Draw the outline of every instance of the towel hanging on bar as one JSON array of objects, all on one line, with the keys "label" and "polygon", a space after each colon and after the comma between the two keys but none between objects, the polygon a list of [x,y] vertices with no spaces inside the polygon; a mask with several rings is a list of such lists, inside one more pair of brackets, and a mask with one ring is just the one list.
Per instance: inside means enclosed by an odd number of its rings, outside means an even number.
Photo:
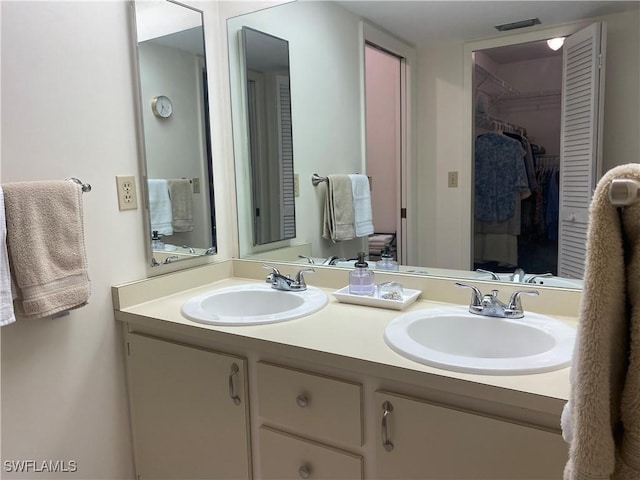
[{"label": "towel hanging on bar", "polygon": [[38,318],[50,316],[85,305],[88,301],[90,290],[84,235],[82,189],[66,181],[40,181],[34,182],[7,183],[3,185],[7,226],[7,243],[11,273],[16,287],[14,303],[15,312],[25,318]]}]

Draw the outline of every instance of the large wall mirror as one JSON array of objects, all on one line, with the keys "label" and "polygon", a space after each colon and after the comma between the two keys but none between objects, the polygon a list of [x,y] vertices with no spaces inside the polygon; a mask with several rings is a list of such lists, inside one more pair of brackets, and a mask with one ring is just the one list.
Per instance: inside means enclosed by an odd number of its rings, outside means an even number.
[{"label": "large wall mirror", "polygon": [[[474,240],[474,139],[488,130],[505,131],[508,124],[522,126],[533,138],[531,142],[547,150],[539,168],[545,172],[556,172],[559,140],[560,119],[548,120],[560,111],[562,55],[547,49],[546,38],[557,35],[569,37],[595,22],[606,24],[606,74],[602,131],[602,170],[636,159],[640,146],[637,135],[640,124],[638,77],[640,69],[638,5],[631,2],[554,2],[553,12],[535,10],[537,2],[519,2],[484,11],[483,19],[465,23],[455,2],[315,2],[291,2],[227,20],[239,214],[240,251],[241,257],[296,261],[326,263],[352,266],[346,261],[368,245],[348,242],[333,244],[321,237],[323,186],[312,186],[312,174],[369,172],[370,148],[365,138],[369,121],[365,111],[370,110],[363,75],[366,79],[363,24],[394,35],[396,39],[414,40],[416,55],[409,80],[416,83],[411,109],[418,112],[410,127],[417,142],[412,159],[411,182],[407,182],[408,220],[412,223],[407,241],[408,259],[403,271],[488,280],[492,275],[475,271],[473,254]],[[296,198],[297,237],[284,244],[273,245],[268,251],[251,246],[250,164],[236,120],[247,110],[242,98],[241,57],[237,32],[244,26],[265,32],[289,41],[292,96],[293,145],[296,152],[295,173],[299,175],[299,194]],[[553,274],[552,278],[538,277],[534,283],[563,288],[580,288],[581,282],[574,274],[559,279],[555,263],[543,263],[539,257],[526,265],[526,274]],[[426,31],[436,30],[431,13],[437,17],[449,11],[457,14],[448,16],[449,30],[465,30],[467,36],[451,39],[448,31],[439,30],[439,37],[424,35],[424,41],[397,18],[411,18]],[[526,30],[497,34],[493,26],[524,15],[541,17],[542,25]],[[372,178],[372,198],[388,186],[389,178]],[[520,264],[513,262],[497,273],[501,280],[510,280]],[[546,231],[536,230],[538,244],[553,237],[554,231],[545,223]],[[475,114],[482,110],[498,118],[493,123],[481,124]],[[542,254],[555,256],[557,247],[551,247]],[[474,68],[474,58],[484,57],[478,68]],[[537,78],[547,79],[547,84],[532,82]],[[456,175],[449,186],[449,172]],[[490,98],[478,94],[482,89]]]},{"label": "large wall mirror", "polygon": [[203,255],[216,254],[216,235],[212,172],[206,61],[202,12],[174,1],[134,1],[134,12],[140,100],[141,137],[140,148],[143,159],[145,202],[147,217],[148,246],[151,253],[151,264],[155,266]]},{"label": "large wall mirror", "polygon": [[294,238],[296,234],[294,188],[294,170],[288,41],[247,27],[242,27],[242,36],[247,112],[248,138],[251,174],[254,245],[261,245]]}]

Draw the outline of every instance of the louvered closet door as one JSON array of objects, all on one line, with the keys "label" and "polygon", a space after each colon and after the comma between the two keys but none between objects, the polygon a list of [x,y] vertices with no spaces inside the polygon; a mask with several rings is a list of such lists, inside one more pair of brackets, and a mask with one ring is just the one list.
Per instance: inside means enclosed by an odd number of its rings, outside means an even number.
[{"label": "louvered closet door", "polygon": [[564,45],[561,149],[558,275],[571,278],[582,278],[584,273],[584,264],[586,253],[586,242],[589,212],[589,205],[597,180],[600,176],[601,118],[603,94],[601,94],[604,81],[604,55],[603,42],[605,27],[602,23],[595,23],[567,38]]},{"label": "louvered closet door", "polygon": [[280,230],[281,238],[287,239],[296,237],[295,221],[294,178],[293,151],[291,110],[289,77],[279,76],[276,78],[278,99],[277,106],[278,115],[279,143],[279,150],[281,174],[280,176],[281,182],[281,199],[280,203],[282,209]]}]

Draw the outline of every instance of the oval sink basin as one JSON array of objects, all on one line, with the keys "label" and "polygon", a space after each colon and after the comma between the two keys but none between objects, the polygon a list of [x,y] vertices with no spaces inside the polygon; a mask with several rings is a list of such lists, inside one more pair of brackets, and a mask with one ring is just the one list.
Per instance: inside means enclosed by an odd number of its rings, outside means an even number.
[{"label": "oval sink basin", "polygon": [[557,320],[540,314],[528,313],[522,319],[507,319],[483,316],[469,313],[468,308],[463,306],[426,309],[406,313],[393,320],[385,329],[384,338],[388,346],[401,355],[418,362],[443,369],[461,372],[494,375],[506,375],[538,373],[564,368],[570,364],[575,338],[575,329]]},{"label": "oval sink basin", "polygon": [[291,320],[311,314],[323,308],[328,302],[327,294],[316,288],[308,286],[306,291],[297,292],[281,291],[274,289],[268,284],[246,284],[214,290],[194,297],[183,304],[181,312],[183,316],[195,322],[217,325],[252,325],[273,323]]}]

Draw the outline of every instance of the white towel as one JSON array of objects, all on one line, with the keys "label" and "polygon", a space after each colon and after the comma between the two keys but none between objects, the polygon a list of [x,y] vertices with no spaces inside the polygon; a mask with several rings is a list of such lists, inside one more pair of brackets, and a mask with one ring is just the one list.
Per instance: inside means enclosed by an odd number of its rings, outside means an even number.
[{"label": "white towel", "polygon": [[193,209],[193,199],[191,183],[190,179],[170,179],[168,182],[169,192],[172,209],[172,224],[174,232],[189,232],[194,230],[194,224],[192,211]]},{"label": "white towel", "polygon": [[640,202],[618,211],[608,198],[610,184],[614,178],[630,178],[640,182],[640,164],[630,164],[616,167],[605,174],[599,182],[591,202],[584,284],[570,377],[571,385],[570,400],[564,408],[562,419],[563,437],[571,442],[569,457],[564,473],[564,480],[640,480]]},{"label": "white towel", "polygon": [[11,279],[6,239],[7,234],[5,212],[3,188],[0,185],[0,326],[2,326],[15,322],[15,317],[13,305],[13,300],[11,284]]},{"label": "white towel", "polygon": [[169,194],[168,181],[165,179],[148,179],[149,209],[151,228],[152,231],[156,231],[161,235],[173,235],[172,223],[173,219],[171,202]]},{"label": "white towel", "polygon": [[354,213],[354,225],[355,235],[358,237],[368,236],[374,233],[374,229],[372,215],[370,188],[368,177],[362,174],[349,174],[352,186]]}]

